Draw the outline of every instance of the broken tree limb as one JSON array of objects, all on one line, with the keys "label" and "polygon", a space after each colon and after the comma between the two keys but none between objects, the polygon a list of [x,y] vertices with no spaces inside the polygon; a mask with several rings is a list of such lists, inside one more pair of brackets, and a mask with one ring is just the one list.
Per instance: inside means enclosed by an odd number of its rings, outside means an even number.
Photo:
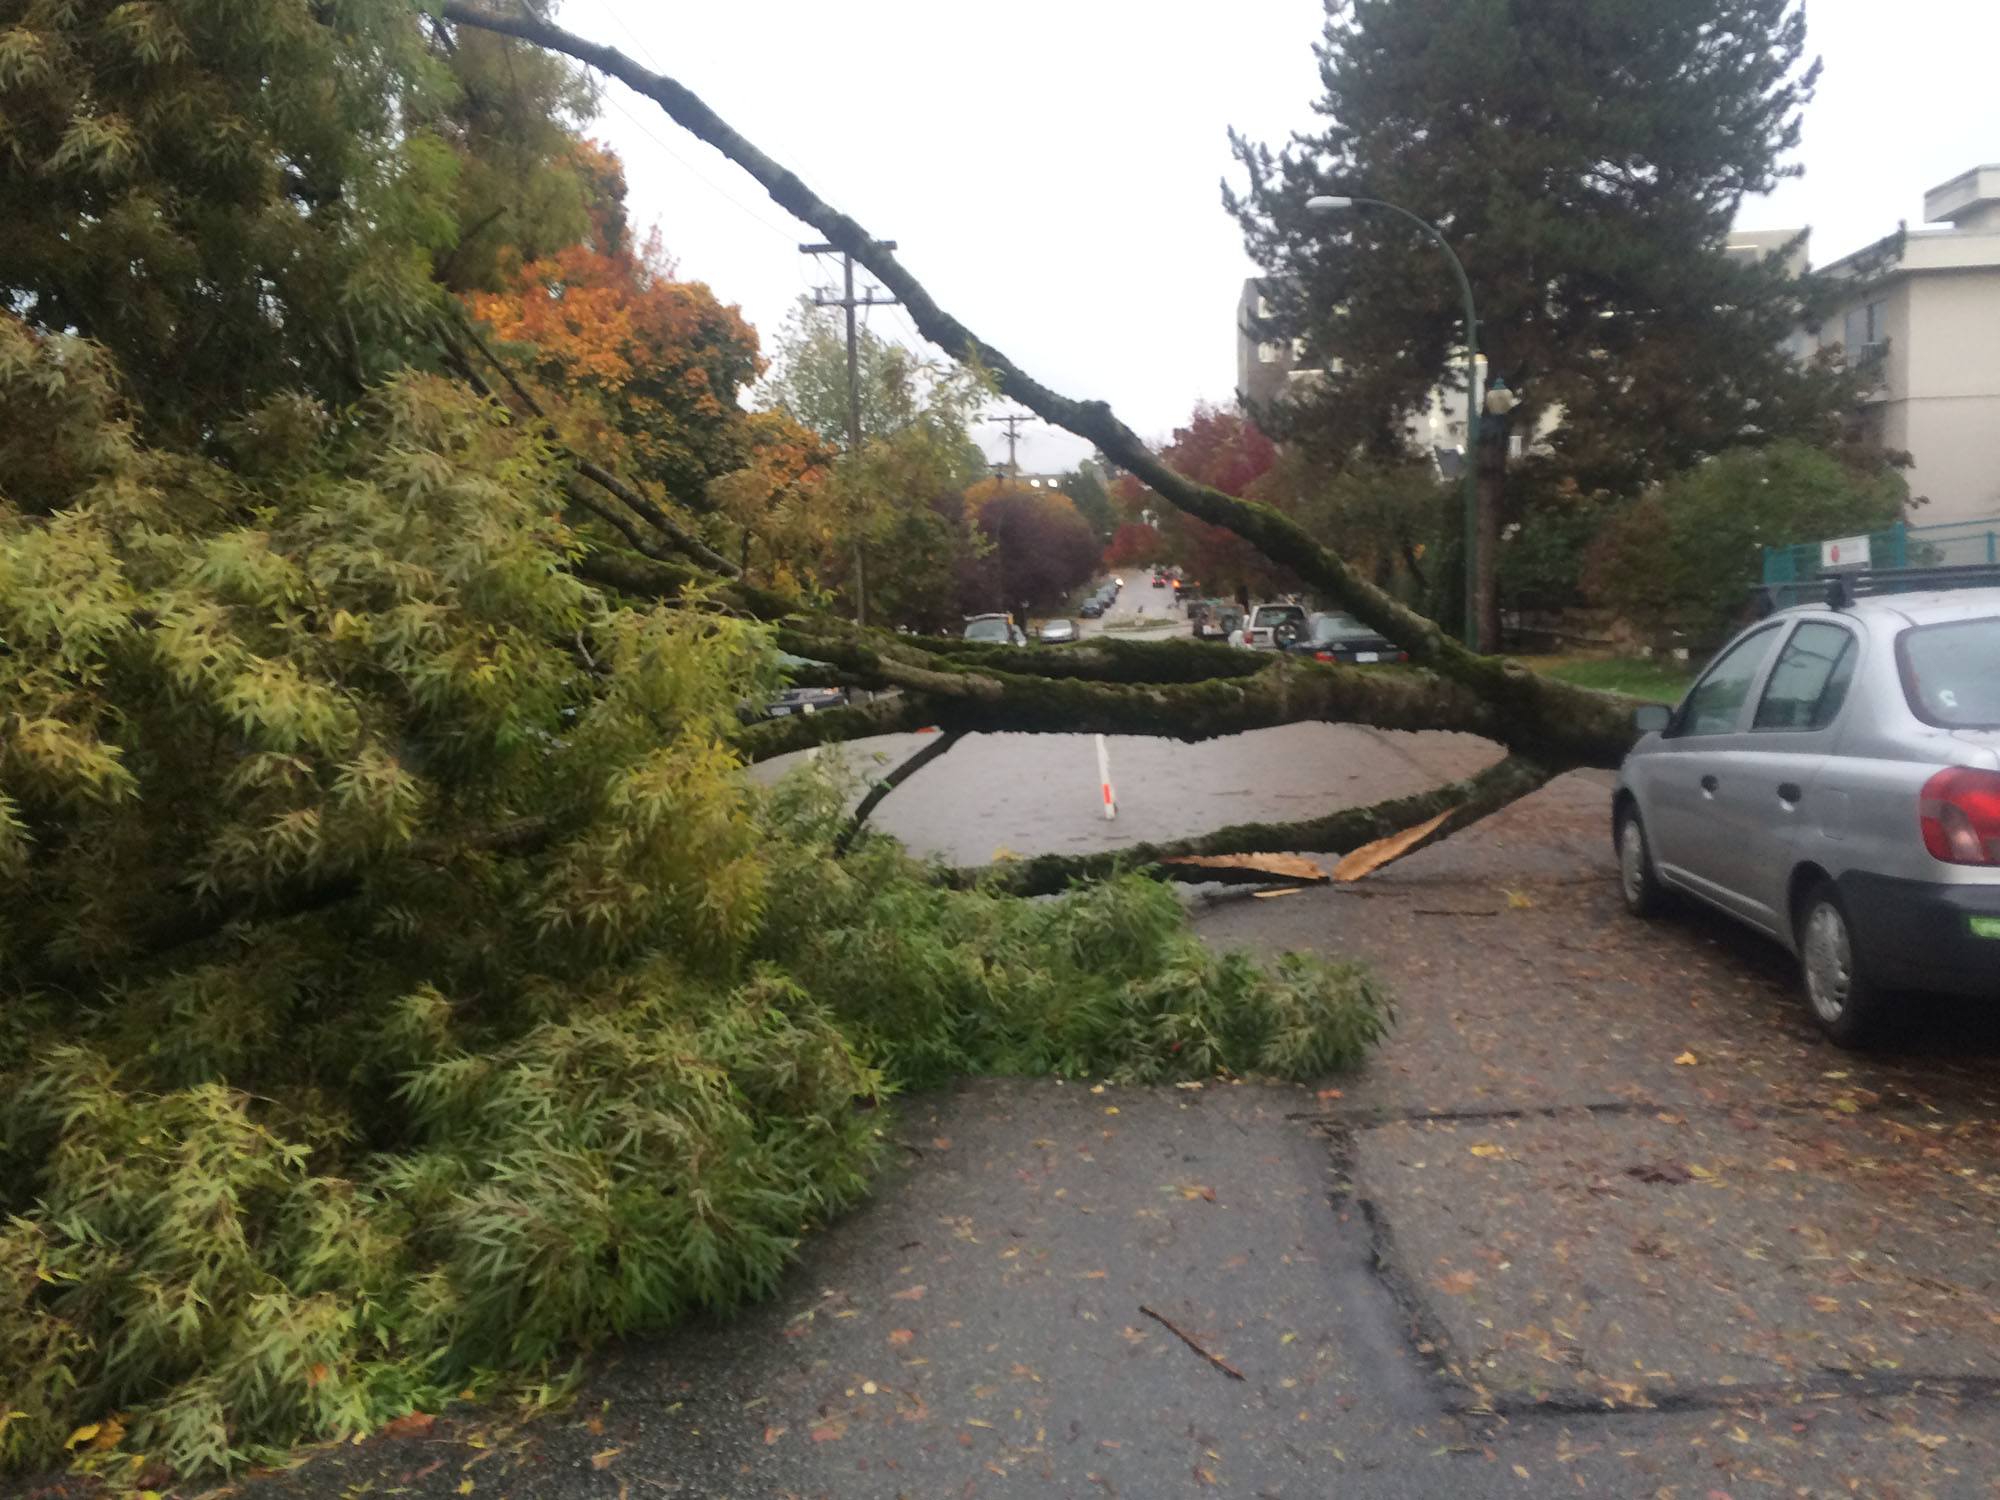
[{"label": "broken tree limb", "polygon": [[659,105],[670,117],[750,174],[779,205],[803,220],[873,273],[901,301],[922,335],[954,358],[993,373],[1000,391],[1054,424],[1086,438],[1183,512],[1232,531],[1330,596],[1441,675],[1475,692],[1507,723],[1506,742],[1575,765],[1615,765],[1632,741],[1631,700],[1542,677],[1515,663],[1477,655],[1451,639],[1437,625],[1381,591],[1283,513],[1198,483],[1168,467],[1102,402],[1065,398],[1031,378],[1003,353],[943,310],[878,238],[816,196],[799,177],[771,159],[680,82],[648,70],[621,53],[531,16],[497,15],[464,0],[445,0],[440,12],[452,22],[512,36],[565,54],[617,78]]},{"label": "broken tree limb", "polygon": [[928,743],[877,781],[858,805],[848,825],[836,840],[835,855],[844,855],[861,832],[871,814],[890,793],[924,767],[948,752],[961,737],[956,733],[940,732]]},{"label": "broken tree limb", "polygon": [[962,887],[979,885],[1019,895],[1054,894],[1080,881],[1104,878],[1123,870],[1137,870],[1163,878],[1200,883],[1210,878],[1197,866],[1165,864],[1161,861],[1192,855],[1280,852],[1343,854],[1447,812],[1451,816],[1426,839],[1427,843],[1463,829],[1545,784],[1553,774],[1549,768],[1521,757],[1509,757],[1469,779],[1362,808],[1348,809],[1295,823],[1234,825],[1209,834],[1157,845],[1141,844],[1106,853],[1077,856],[1048,855],[953,871],[951,881]]},{"label": "broken tree limb", "polygon": [[1230,1378],[1240,1381],[1246,1379],[1242,1372],[1222,1357],[1212,1352],[1171,1320],[1150,1307],[1142,1304],[1139,1311],[1159,1323],[1190,1348]]},{"label": "broken tree limb", "polygon": [[568,570],[579,577],[637,599],[682,603],[698,596],[734,613],[764,622],[795,614],[802,606],[791,597],[752,585],[740,579],[726,581],[678,559],[641,557],[595,546],[571,560]]},{"label": "broken tree limb", "polygon": [[975,670],[919,652],[891,636],[879,647],[859,633],[830,633],[811,626],[785,626],[777,634],[782,649],[841,667],[863,681],[915,691],[935,702],[940,726],[958,731],[1123,733],[1194,741],[1309,720],[1362,723],[1378,728],[1462,730],[1505,741],[1508,725],[1479,696],[1422,672],[1389,672],[1280,658],[1251,676],[1182,683],[1110,683],[1033,677],[994,670]]},{"label": "broken tree limb", "polygon": [[910,642],[931,654],[964,666],[989,668],[1014,674],[1101,682],[1156,683],[1192,682],[1253,676],[1280,661],[1279,654],[1197,642],[1186,637],[1144,643],[1097,635],[1078,645],[1044,649],[1011,647],[964,641],[912,638]]},{"label": "broken tree limb", "polygon": [[816,746],[924,729],[940,722],[936,705],[930,700],[915,694],[893,693],[862,704],[810,714],[797,714],[762,722],[742,729],[732,741],[747,761],[757,763]]},{"label": "broken tree limb", "polygon": [[[462,308],[451,300],[457,331],[439,326],[439,337],[460,374],[484,396],[498,402],[497,394],[475,369],[457,337],[467,339],[501,377],[528,413],[541,424],[543,437],[574,466],[576,474],[600,488],[654,528],[672,548],[724,577],[735,578],[739,571],[736,566],[685,529],[654,502],[618,476],[564,444],[538,401],[521,383],[509,366],[492,350]],[[636,549],[649,556],[660,557],[659,548],[627,522],[591,500],[577,484],[569,487],[570,497],[615,527]]]}]

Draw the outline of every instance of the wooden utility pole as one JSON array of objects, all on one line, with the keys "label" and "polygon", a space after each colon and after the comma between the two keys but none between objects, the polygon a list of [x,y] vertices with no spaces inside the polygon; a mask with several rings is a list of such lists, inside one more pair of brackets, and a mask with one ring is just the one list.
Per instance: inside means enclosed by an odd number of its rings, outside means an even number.
[{"label": "wooden utility pole", "polygon": [[1019,469],[1016,460],[1016,454],[1020,424],[1038,420],[1030,414],[1010,414],[985,420],[997,425],[1004,425],[1008,428],[1007,439],[1009,448],[1008,471],[1010,475],[1018,475]]},{"label": "wooden utility pole", "polygon": [[[853,255],[842,251],[844,281],[842,294],[836,297],[827,289],[815,290],[814,302],[817,307],[839,306],[845,311],[848,400],[848,451],[851,459],[859,454],[862,437],[861,426],[856,307],[896,304],[897,298],[877,295],[879,288],[869,288],[864,296],[856,298]],[[854,555],[854,592],[857,623],[866,624],[866,580],[864,547],[857,534]],[[837,252],[839,248],[829,243],[800,245],[801,253],[816,255]],[[894,251],[897,247],[896,241],[876,241],[877,248]]]}]

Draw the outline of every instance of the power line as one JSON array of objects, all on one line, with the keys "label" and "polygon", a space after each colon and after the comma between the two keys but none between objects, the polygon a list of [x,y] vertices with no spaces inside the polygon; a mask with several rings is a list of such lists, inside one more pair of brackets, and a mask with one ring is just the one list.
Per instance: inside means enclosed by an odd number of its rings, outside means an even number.
[{"label": "power line", "polygon": [[601,8],[633,43],[640,56],[655,73],[664,74],[666,70],[648,49],[642,39],[637,35],[615,7],[606,2]]},{"label": "power line", "polygon": [[626,108],[616,96],[607,96],[607,102],[663,152],[709,189],[767,230],[789,242],[793,239],[794,231],[780,227],[741,201],[684,157],[650,128],[643,120]]}]

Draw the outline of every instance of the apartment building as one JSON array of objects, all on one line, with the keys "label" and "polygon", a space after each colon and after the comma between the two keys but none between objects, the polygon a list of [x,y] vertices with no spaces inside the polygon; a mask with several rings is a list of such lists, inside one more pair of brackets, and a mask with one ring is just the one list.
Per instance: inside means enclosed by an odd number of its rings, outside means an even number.
[{"label": "apartment building", "polygon": [[1929,501],[1912,518],[1925,525],[2000,515],[2000,163],[1974,168],[1929,191],[1923,203],[1926,228],[1907,229],[1827,266],[1824,273],[1853,282],[1853,293],[1825,325],[1806,334],[1810,346],[1881,358],[1880,384],[1867,398],[1858,418],[1869,438],[1912,455],[1911,493]]}]

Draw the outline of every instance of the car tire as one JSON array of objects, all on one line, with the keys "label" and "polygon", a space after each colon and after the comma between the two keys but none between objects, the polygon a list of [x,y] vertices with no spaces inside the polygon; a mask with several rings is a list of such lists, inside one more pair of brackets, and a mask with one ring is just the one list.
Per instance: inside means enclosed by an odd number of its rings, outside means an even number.
[{"label": "car tire", "polygon": [[1621,895],[1628,912],[1637,917],[1650,918],[1662,914],[1670,903],[1670,894],[1660,880],[1652,858],[1650,842],[1637,807],[1628,802],[1620,811],[1615,828],[1615,838]]},{"label": "car tire", "polygon": [[1805,894],[1797,909],[1796,934],[1803,990],[1812,1019],[1835,1044],[1848,1049],[1868,1049],[1891,1039],[1905,1014],[1896,995],[1883,989],[1869,974],[1866,958],[1857,944],[1849,915],[1834,884],[1824,880]]}]

